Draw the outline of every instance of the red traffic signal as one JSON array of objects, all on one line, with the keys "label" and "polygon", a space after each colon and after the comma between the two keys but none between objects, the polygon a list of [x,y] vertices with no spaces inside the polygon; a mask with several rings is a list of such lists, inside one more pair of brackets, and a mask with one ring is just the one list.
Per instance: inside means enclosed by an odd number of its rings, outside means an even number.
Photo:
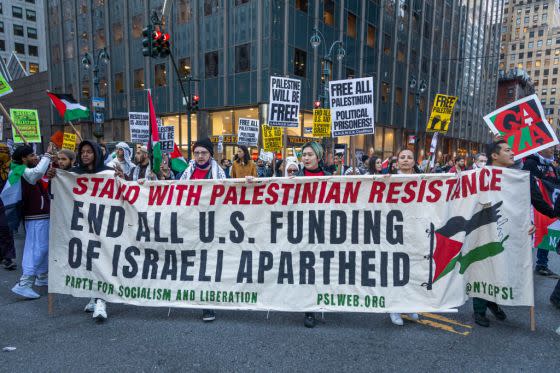
[{"label": "red traffic signal", "polygon": [[198,95],[193,95],[193,103],[196,102],[196,104],[199,100],[200,99]]},{"label": "red traffic signal", "polygon": [[169,33],[164,33],[162,36],[162,41],[164,41],[165,42],[170,40],[170,36]]},{"label": "red traffic signal", "polygon": [[317,109],[321,107],[321,101],[317,100],[318,101],[314,101],[313,106],[316,110]]}]

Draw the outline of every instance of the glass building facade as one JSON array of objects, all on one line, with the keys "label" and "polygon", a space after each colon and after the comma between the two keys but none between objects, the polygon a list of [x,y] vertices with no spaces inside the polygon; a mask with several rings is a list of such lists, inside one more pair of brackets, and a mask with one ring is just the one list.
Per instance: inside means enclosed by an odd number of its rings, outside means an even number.
[{"label": "glass building facade", "polygon": [[[171,39],[173,57],[181,75],[191,74],[198,82],[193,83],[193,91],[200,96],[200,111],[192,117],[192,139],[203,136],[224,136],[226,157],[233,153],[238,117],[266,119],[270,75],[287,76],[303,80],[300,127],[288,129],[288,146],[296,146],[306,140],[312,121],[311,109],[321,90],[322,59],[334,41],[341,40],[347,55],[341,60],[334,59],[331,80],[370,76],[374,77],[376,129],[375,135],[356,137],[356,149],[387,155],[408,144],[411,135],[416,135],[421,155],[431,139],[424,131],[434,97],[438,93],[460,96],[449,132],[441,144],[443,154],[476,152],[478,145],[491,139],[481,117],[495,108],[498,55],[501,29],[493,16],[504,1],[488,0],[175,0],[167,26]],[[111,59],[108,65],[100,67],[100,96],[106,97],[104,141],[128,139],[128,112],[147,111],[145,88],[151,88],[157,112],[167,124],[176,126],[176,142],[186,149],[187,138],[186,117],[180,88],[170,59],[151,59],[142,56],[142,29],[148,24],[150,11],[160,9],[164,0],[47,0],[47,13],[50,86],[53,91],[71,93],[84,104],[94,95],[92,70],[85,70],[80,62],[86,52],[96,55],[103,48],[107,48]],[[313,48],[309,42],[316,27],[324,37],[318,48]],[[426,91],[420,92],[409,85],[412,78],[425,83]],[[93,134],[90,122],[79,125],[86,138]],[[61,124],[53,113],[53,127]],[[347,143],[349,138],[340,138],[338,142]]]}]

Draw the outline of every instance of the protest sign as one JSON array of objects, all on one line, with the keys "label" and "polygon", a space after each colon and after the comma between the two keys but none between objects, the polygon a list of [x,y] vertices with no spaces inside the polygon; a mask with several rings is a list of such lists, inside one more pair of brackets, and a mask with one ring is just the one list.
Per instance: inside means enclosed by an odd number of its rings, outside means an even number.
[{"label": "protest sign", "polygon": [[500,108],[491,113],[484,116],[484,120],[494,134],[501,134],[506,142],[507,141],[515,155],[513,159],[518,160],[559,143],[556,134],[546,118],[541,103],[536,95],[531,95]]},{"label": "protest sign", "polygon": [[0,141],[3,141],[4,123],[4,118],[1,114],[0,116]]},{"label": "protest sign", "polygon": [[450,96],[442,94],[437,94],[434,101],[431,114],[427,124],[426,132],[438,132],[443,134],[447,133],[455,105],[459,97],[454,96]]},{"label": "protest sign", "polygon": [[106,175],[78,175],[62,171],[53,179],[49,250],[49,292],[145,306],[186,307],[292,311],[405,312],[440,311],[463,305],[469,295],[508,305],[534,305],[533,289],[529,208],[530,204],[528,172],[488,167],[455,175],[447,174],[374,176],[361,177],[271,178],[248,184],[225,180],[155,181],[141,185]]},{"label": "protest sign", "polygon": [[175,128],[171,125],[172,126],[158,126],[159,137],[159,141],[161,148],[161,152],[169,153],[173,152],[174,148],[174,132]]},{"label": "protest sign", "polygon": [[[41,143],[41,135],[38,114],[37,110],[21,109],[10,109],[10,116],[13,123],[17,127],[28,143]],[[12,126],[12,132],[14,143],[25,143],[17,132],[14,126]]]},{"label": "protest sign", "polygon": [[312,136],[317,137],[331,137],[331,116],[330,109],[313,109],[313,119]]},{"label": "protest sign", "polygon": [[264,149],[260,148],[259,158],[266,162],[272,162],[272,161],[274,158],[274,153],[272,152],[265,152]]},{"label": "protest sign", "polygon": [[[149,114],[146,112],[129,112],[129,125],[131,141],[133,143],[147,144],[149,140]],[[160,127],[163,125],[161,119],[162,118],[157,118],[158,126]]]},{"label": "protest sign", "polygon": [[299,121],[299,116],[301,92],[301,81],[296,79],[277,77],[272,76],[270,79],[270,90],[268,116],[268,126],[289,127],[298,127]]},{"label": "protest sign", "polygon": [[367,78],[362,78],[332,81],[329,82],[330,101],[331,105],[332,137],[351,136],[362,134],[374,134],[373,80],[372,76]]},{"label": "protest sign", "polygon": [[4,96],[12,92],[14,92],[13,91],[7,80],[6,80],[4,76],[0,73],[0,97]]},{"label": "protest sign", "polygon": [[63,140],[62,149],[67,149],[73,151],[75,151],[76,147],[76,138],[77,138],[76,134],[70,133],[65,132],[64,135]]},{"label": "protest sign", "polygon": [[263,142],[263,147],[265,151],[273,152],[281,150],[283,147],[283,135],[282,128],[274,127],[264,125],[262,126]]},{"label": "protest sign", "polygon": [[239,118],[238,129],[238,144],[248,146],[258,146],[259,125],[259,121],[255,119],[245,118]]}]

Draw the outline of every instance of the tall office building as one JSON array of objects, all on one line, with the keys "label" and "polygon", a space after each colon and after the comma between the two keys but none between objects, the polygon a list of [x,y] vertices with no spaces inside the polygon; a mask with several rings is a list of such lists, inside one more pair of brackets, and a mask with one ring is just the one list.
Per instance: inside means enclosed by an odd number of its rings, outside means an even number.
[{"label": "tall office building", "polygon": [[515,70],[525,70],[534,83],[535,93],[539,96],[548,120],[558,132],[560,120],[560,90],[557,90],[560,64],[560,0],[528,0],[522,1],[506,0],[504,5],[502,31],[502,42],[500,54],[500,63],[499,67],[502,75],[513,74]]},{"label": "tall office building", "polygon": [[0,0],[0,56],[7,65],[14,51],[25,71],[30,74],[47,70],[46,34],[45,21],[44,0]]},{"label": "tall office building", "polygon": [[[167,27],[170,34],[174,59],[182,76],[190,72],[198,81],[192,87],[200,97],[200,112],[192,118],[192,138],[209,135],[215,140],[223,134],[225,156],[232,157],[238,117],[266,118],[270,75],[288,76],[302,80],[302,110],[299,127],[288,129],[288,147],[301,145],[310,135],[306,129],[312,126],[311,107],[321,92],[323,58],[335,40],[340,40],[346,53],[342,60],[333,57],[331,80],[370,76],[374,78],[376,129],[375,135],[356,137],[356,148],[387,156],[408,143],[409,136],[416,134],[421,143],[420,152],[429,144],[430,136],[423,133],[435,94],[440,93],[460,96],[450,131],[441,144],[443,154],[471,153],[490,138],[481,116],[495,108],[500,30],[493,16],[504,1],[483,0],[175,0]],[[174,69],[169,59],[151,59],[142,57],[142,29],[148,24],[151,11],[162,7],[163,0],[47,0],[50,89],[71,93],[84,104],[91,99],[95,89],[92,69],[85,70],[80,62],[86,52],[95,57],[105,48],[110,56],[109,65],[99,65],[99,95],[106,98],[105,141],[128,138],[128,112],[147,110],[145,88],[151,87],[157,111],[165,123],[176,126],[176,140],[184,148],[187,142],[186,118],[180,89]],[[318,29],[323,38],[318,48],[313,48],[309,40]],[[84,136],[92,136],[91,124],[81,124]],[[340,138],[339,142],[348,143],[349,138]],[[480,55],[493,57],[480,61]]]}]

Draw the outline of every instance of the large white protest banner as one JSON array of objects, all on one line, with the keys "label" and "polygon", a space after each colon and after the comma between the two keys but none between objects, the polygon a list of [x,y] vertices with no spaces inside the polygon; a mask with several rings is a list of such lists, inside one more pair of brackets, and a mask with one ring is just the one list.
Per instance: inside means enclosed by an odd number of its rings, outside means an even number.
[{"label": "large white protest banner", "polygon": [[470,295],[509,305],[533,305],[533,291],[531,263],[529,175],[522,171],[494,168],[485,168],[456,175],[445,174],[380,177],[335,177],[264,179],[258,183],[242,184],[230,180],[156,181],[139,184],[101,175],[76,175],[61,170],[52,182],[53,202],[51,210],[49,253],[49,291],[83,297],[99,297],[108,301],[147,306],[201,307],[265,310],[300,311],[403,312],[441,311],[462,305]]},{"label": "large white protest banner", "polygon": [[239,118],[238,129],[238,144],[242,145],[251,146],[258,146],[259,125],[259,121],[255,119],[245,118]]},{"label": "large white protest banner", "polygon": [[366,78],[362,78],[332,81],[329,82],[330,102],[331,107],[332,137],[349,136],[374,133],[374,109],[373,90],[374,88],[372,76]]},{"label": "large white protest banner", "polygon": [[[149,116],[148,112],[129,112],[129,119],[130,141],[131,143],[147,144],[149,140]],[[158,126],[162,126],[161,118],[157,118]],[[173,150],[173,146],[171,150]]]},{"label": "large white protest banner", "polygon": [[285,127],[298,127],[299,121],[299,116],[301,93],[301,80],[272,76],[270,79],[270,93],[269,98],[268,121],[268,126]]}]

